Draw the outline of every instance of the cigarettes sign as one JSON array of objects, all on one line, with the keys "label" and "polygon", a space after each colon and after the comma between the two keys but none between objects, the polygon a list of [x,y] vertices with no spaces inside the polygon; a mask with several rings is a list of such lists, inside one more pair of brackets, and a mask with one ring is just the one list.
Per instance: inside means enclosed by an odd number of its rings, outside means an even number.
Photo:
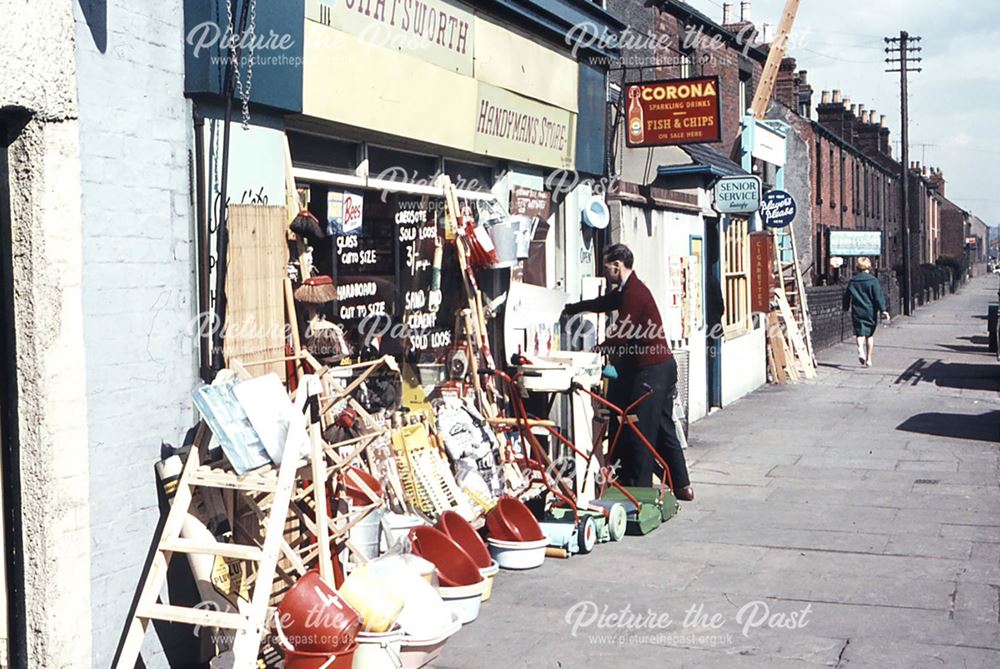
[{"label": "cigarettes sign", "polygon": [[634,147],[705,143],[721,141],[721,114],[718,77],[695,78],[632,84],[627,86],[627,146]]}]

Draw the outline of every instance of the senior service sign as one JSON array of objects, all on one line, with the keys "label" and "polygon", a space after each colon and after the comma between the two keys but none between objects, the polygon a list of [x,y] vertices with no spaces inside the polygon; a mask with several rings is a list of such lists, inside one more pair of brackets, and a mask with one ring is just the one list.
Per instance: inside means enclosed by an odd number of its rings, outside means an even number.
[{"label": "senior service sign", "polygon": [[718,77],[695,78],[632,84],[627,87],[627,125],[626,129],[627,145],[631,147],[655,146],[717,142],[721,140],[721,113]]}]

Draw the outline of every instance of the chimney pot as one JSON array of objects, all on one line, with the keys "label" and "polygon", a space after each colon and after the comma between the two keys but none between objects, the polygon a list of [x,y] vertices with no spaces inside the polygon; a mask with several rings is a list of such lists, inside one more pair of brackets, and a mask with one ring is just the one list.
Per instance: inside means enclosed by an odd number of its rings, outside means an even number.
[{"label": "chimney pot", "polygon": [[842,101],[841,95],[841,91],[835,88],[832,92],[832,103],[841,103]]},{"label": "chimney pot", "polygon": [[751,4],[750,0],[743,0],[741,3],[741,22],[751,22]]},{"label": "chimney pot", "polygon": [[829,90],[824,90],[821,94],[821,104],[829,104],[831,101],[831,94]]},{"label": "chimney pot", "polygon": [[728,25],[732,23],[733,13],[733,2],[723,2],[723,17],[722,21],[723,25]]},{"label": "chimney pot", "polygon": [[845,110],[849,110],[851,106],[851,99],[847,97],[844,97],[842,103],[845,109]]},{"label": "chimney pot", "polygon": [[808,84],[808,74],[807,70],[799,70],[799,77],[802,85],[804,86]]},{"label": "chimney pot", "polygon": [[[850,112],[856,115],[860,112],[859,111],[858,105],[854,104],[850,104]],[[847,106],[845,103],[845,107]]]},{"label": "chimney pot", "polygon": [[880,119],[880,123],[883,128],[887,128],[888,127],[887,116],[885,115],[881,115]]}]

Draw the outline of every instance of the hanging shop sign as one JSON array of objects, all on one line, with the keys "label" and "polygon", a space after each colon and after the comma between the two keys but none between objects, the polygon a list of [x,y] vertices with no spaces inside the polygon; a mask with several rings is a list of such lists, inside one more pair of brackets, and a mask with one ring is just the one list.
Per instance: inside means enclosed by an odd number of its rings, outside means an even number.
[{"label": "hanging shop sign", "polygon": [[718,76],[639,83],[628,86],[626,99],[627,109],[627,146],[634,147],[706,143],[721,141],[721,111]]},{"label": "hanging shop sign", "polygon": [[548,192],[519,186],[511,188],[510,203],[510,215],[521,215],[539,219],[544,221],[548,219],[551,205],[551,197]]},{"label": "hanging shop sign", "polygon": [[974,249],[977,248],[978,242],[978,238],[974,236],[966,237],[965,242],[965,246],[970,249]]},{"label": "hanging shop sign", "polygon": [[829,232],[829,252],[831,256],[882,256],[882,231],[838,231],[834,230]]},{"label": "hanging shop sign", "polygon": [[411,56],[470,77],[473,71],[474,35],[475,20],[473,13],[460,3],[443,0],[306,0],[306,18],[317,23],[356,36],[369,48],[384,48]]},{"label": "hanging shop sign", "polygon": [[760,214],[765,226],[772,228],[782,228],[791,224],[797,212],[797,206],[794,199],[789,193],[779,190],[772,190],[764,195],[760,210]]},{"label": "hanging shop sign", "polygon": [[760,208],[761,202],[762,182],[759,177],[751,175],[724,177],[716,182],[714,189],[714,209],[718,212],[724,214],[753,214]]},{"label": "hanging shop sign", "polygon": [[478,102],[475,109],[475,153],[505,158],[535,165],[563,168],[572,168],[575,152],[575,130],[576,114],[564,109],[538,102],[492,85],[478,82]]},{"label": "hanging shop sign", "polygon": [[773,237],[771,233],[767,231],[750,233],[750,290],[751,312],[768,313],[770,309],[770,302],[774,284],[774,273],[773,262],[774,258]]}]

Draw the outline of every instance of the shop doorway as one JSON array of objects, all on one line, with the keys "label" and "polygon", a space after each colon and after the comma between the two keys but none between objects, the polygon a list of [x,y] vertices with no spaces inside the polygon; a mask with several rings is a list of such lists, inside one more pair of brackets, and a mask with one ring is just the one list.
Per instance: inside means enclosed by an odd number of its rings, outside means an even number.
[{"label": "shop doorway", "polygon": [[13,243],[11,222],[9,148],[30,117],[21,110],[12,111],[0,109],[0,483],[0,521],[4,558],[0,566],[0,580],[3,586],[3,600],[0,613],[0,667],[22,668],[28,666],[27,658],[23,564],[23,550],[21,537],[19,440],[18,429],[13,271]]},{"label": "shop doorway", "polygon": [[706,343],[707,403],[709,410],[722,406],[722,325],[724,313],[724,304],[721,285],[722,267],[720,218],[705,218],[705,252],[706,256],[705,283],[706,325],[707,339]]}]

